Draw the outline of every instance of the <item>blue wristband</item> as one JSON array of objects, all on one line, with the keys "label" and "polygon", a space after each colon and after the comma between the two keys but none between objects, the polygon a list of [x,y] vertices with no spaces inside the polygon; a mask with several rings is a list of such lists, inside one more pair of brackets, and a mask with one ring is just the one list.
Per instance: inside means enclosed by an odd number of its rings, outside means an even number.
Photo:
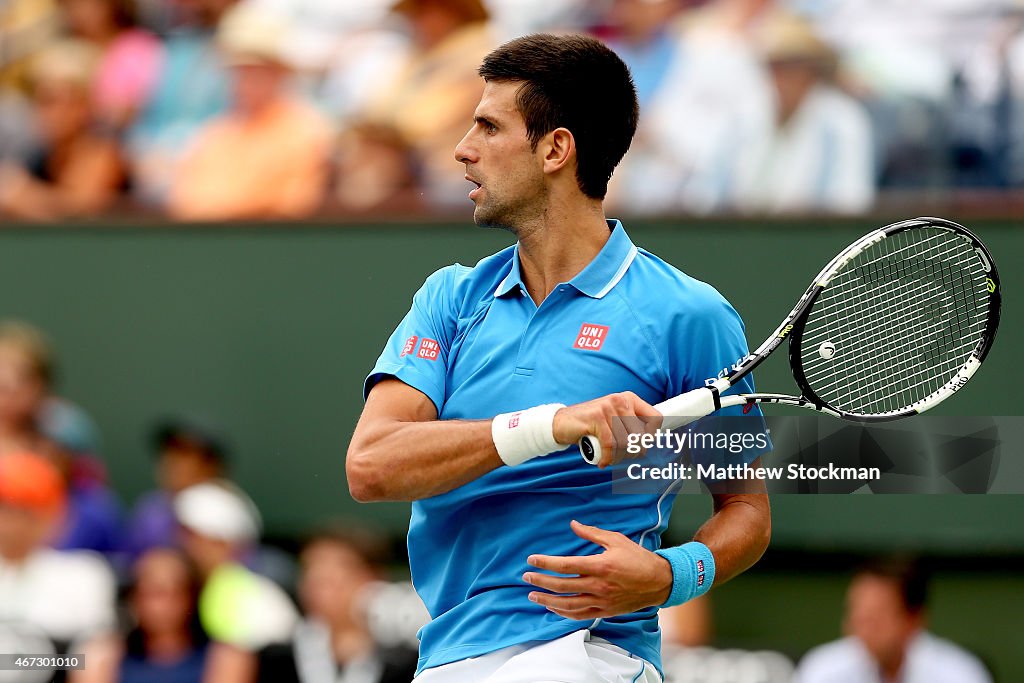
[{"label": "blue wristband", "polygon": [[669,607],[681,604],[706,593],[712,586],[716,571],[714,558],[708,547],[702,543],[694,541],[680,546],[661,549],[654,552],[668,561],[671,567],[673,578],[672,590],[667,600],[660,607]]}]

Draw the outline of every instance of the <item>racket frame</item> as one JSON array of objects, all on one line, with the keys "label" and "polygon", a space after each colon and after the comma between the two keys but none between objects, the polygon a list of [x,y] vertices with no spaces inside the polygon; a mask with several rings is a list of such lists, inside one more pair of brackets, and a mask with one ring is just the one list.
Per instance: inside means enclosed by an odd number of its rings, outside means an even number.
[{"label": "racket frame", "polygon": [[[934,407],[961,389],[978,369],[991,348],[1000,318],[1001,296],[998,272],[990,252],[975,234],[960,224],[942,218],[921,217],[891,224],[865,235],[848,246],[831,260],[818,274],[774,332],[756,349],[736,364],[728,375],[716,379],[707,386],[676,396],[654,406],[664,417],[662,428],[673,429],[683,426],[725,407],[763,403],[783,404],[821,412],[843,419],[860,422],[885,422],[919,414]],[[802,366],[801,355],[802,334],[814,303],[833,278],[851,261],[866,249],[891,236],[908,230],[925,227],[946,230],[968,239],[987,269],[986,275],[990,296],[985,332],[958,372],[938,390],[901,410],[870,414],[846,411],[830,405],[810,387]],[[789,360],[794,379],[801,391],[801,396],[761,393],[741,394],[726,396],[721,395],[757,367],[789,339]],[[579,443],[581,454],[588,463],[595,464],[601,460],[601,446],[594,437],[584,436]]]}]

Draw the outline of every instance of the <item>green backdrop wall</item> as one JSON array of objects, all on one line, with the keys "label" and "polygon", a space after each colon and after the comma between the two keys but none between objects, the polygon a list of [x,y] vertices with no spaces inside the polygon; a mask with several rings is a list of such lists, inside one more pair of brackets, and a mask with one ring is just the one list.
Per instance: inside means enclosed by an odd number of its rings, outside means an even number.
[{"label": "green backdrop wall", "polygon": [[[482,230],[465,225],[127,227],[10,228],[0,231],[0,316],[29,319],[50,334],[59,350],[61,392],[86,406],[102,427],[105,455],[118,489],[128,502],[152,484],[152,460],[145,434],[156,416],[187,409],[217,417],[231,436],[235,446],[234,473],[264,511],[270,532],[289,535],[331,516],[365,516],[396,531],[405,529],[407,505],[358,506],[347,494],[342,454],[361,407],[360,383],[422,280],[433,270],[454,261],[470,263],[510,243],[508,234]],[[876,223],[866,220],[833,224],[709,222],[630,223],[633,240],[721,290],[743,315],[753,344],[772,328],[826,259]],[[908,546],[936,552],[1024,552],[1024,496],[788,496],[775,499],[775,547],[859,549]],[[1024,379],[1013,354],[1024,340],[1024,323],[1014,295],[1020,291],[1024,232],[1010,224],[973,223],[1001,262],[1006,305],[999,339],[986,366],[963,392],[939,410],[974,415],[1020,414],[1021,407],[1007,398],[1006,387],[1019,387]],[[707,516],[705,502],[688,498],[672,521],[681,536]],[[760,387],[790,387],[786,362],[770,362],[758,376]]]}]

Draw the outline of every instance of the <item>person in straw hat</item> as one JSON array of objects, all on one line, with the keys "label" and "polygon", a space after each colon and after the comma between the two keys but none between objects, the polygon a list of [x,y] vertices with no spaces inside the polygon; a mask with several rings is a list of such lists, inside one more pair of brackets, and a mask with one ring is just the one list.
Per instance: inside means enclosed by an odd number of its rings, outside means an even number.
[{"label": "person in straw hat", "polygon": [[787,213],[800,212],[857,213],[870,209],[875,195],[875,169],[871,123],[862,105],[836,87],[831,81],[838,65],[837,56],[829,45],[823,42],[805,20],[781,11],[768,17],[759,29],[757,44],[762,60],[768,70],[775,98],[774,128],[745,155],[738,195],[743,209],[761,212]]},{"label": "person in straw hat", "polygon": [[297,218],[310,214],[319,206],[326,188],[331,134],[327,122],[310,106],[292,96],[288,90],[292,69],[284,53],[289,36],[286,23],[264,10],[245,4],[232,8],[223,19],[218,30],[218,45],[231,72],[232,94],[229,111],[203,128],[179,168],[169,199],[169,211],[175,217],[188,220],[221,220],[261,218]]}]

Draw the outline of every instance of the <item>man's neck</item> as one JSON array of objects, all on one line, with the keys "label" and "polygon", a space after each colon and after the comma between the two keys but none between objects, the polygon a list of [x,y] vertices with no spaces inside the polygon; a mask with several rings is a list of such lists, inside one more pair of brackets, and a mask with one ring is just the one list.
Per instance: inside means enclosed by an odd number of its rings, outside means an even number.
[{"label": "man's neck", "polygon": [[587,209],[570,212],[560,212],[552,208],[533,224],[521,230],[519,236],[519,253],[521,276],[532,299],[539,306],[558,284],[569,281],[585,268],[598,254],[609,239],[610,234],[600,201],[587,204]]}]

